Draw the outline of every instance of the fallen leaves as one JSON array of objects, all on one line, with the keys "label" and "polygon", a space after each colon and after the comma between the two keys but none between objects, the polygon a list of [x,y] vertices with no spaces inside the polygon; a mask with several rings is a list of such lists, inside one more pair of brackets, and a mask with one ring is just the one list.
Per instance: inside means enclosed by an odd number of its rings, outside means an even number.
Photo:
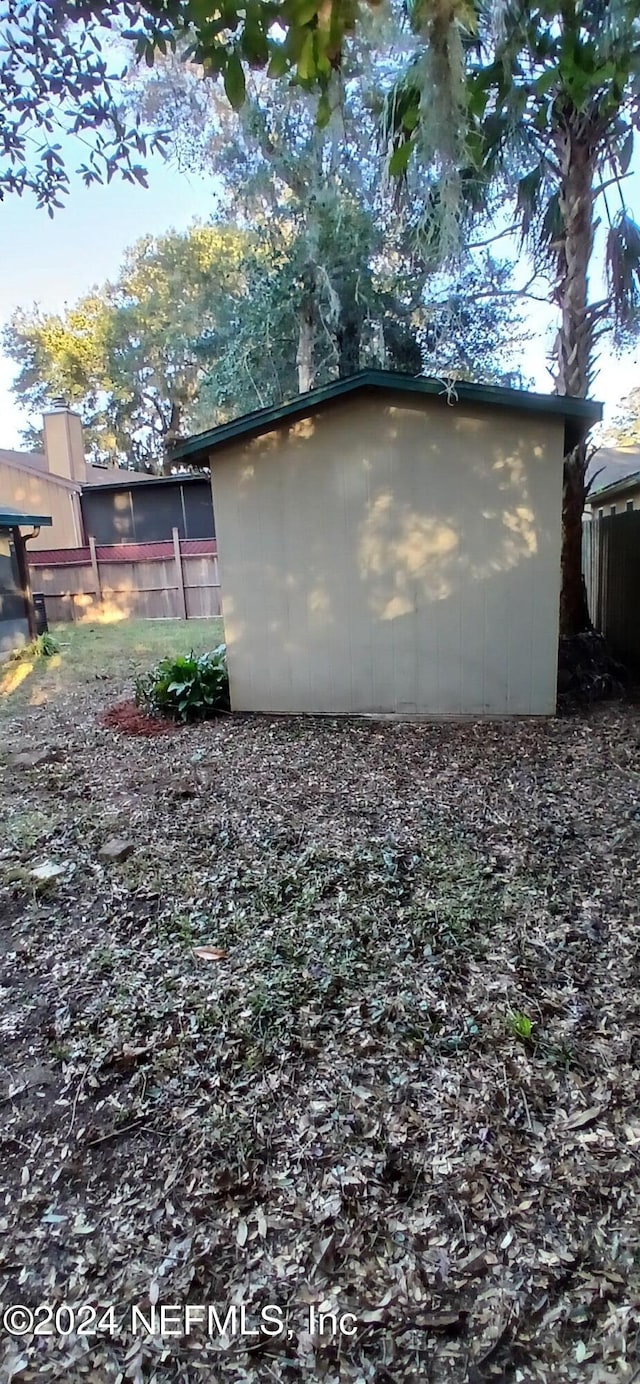
[{"label": "fallen leaves", "polygon": [[[621,776],[617,751],[640,769],[633,711],[618,708],[575,722],[433,726],[233,718],[149,744],[95,727],[94,689],[42,710],[44,737],[66,740],[59,760],[21,782],[21,802],[7,788],[2,807],[10,829],[0,847],[4,1183],[0,1277],[2,1302],[42,1299],[166,1303],[279,1304],[292,1337],[96,1338],[48,1342],[47,1369],[53,1379],[153,1379],[154,1384],[311,1380],[450,1384],[508,1378],[519,1384],[579,1384],[587,1368],[598,1380],[629,1384],[640,1321],[640,1111],[637,1095],[638,804],[630,771]],[[358,1333],[334,1343],[308,1334],[307,1305],[355,1313]],[[44,1361],[30,1340],[2,1358],[3,1377],[33,1377]],[[49,860],[70,862],[51,890],[34,889],[31,871]],[[103,841],[134,840],[137,848],[111,870],[98,856]]]}]

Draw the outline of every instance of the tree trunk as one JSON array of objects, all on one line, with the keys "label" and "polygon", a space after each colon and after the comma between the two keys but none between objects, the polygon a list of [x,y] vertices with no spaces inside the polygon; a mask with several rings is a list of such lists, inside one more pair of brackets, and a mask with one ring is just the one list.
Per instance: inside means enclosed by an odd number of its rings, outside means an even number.
[{"label": "tree trunk", "polygon": [[360,363],[361,320],[359,316],[343,315],[336,334],[339,362],[339,378],[347,378],[359,372]]},{"label": "tree trunk", "polygon": [[172,400],[168,426],[163,436],[163,463],[162,468],[163,474],[171,474],[172,461],[171,454],[171,448],[181,435],[182,413],[182,403]]},{"label": "tree trunk", "polygon": [[338,353],[339,378],[347,378],[357,373],[360,368],[360,357],[363,314],[357,298],[356,282],[346,281],[339,286],[338,295],[340,303],[339,316],[336,331],[336,342]]},{"label": "tree trunk", "polygon": [[[563,231],[558,253],[555,299],[560,309],[561,321],[556,343],[556,390],[558,394],[586,398],[589,391],[594,340],[594,321],[588,302],[588,273],[593,244],[593,185],[595,162],[594,140],[588,123],[576,113],[557,134],[556,150],[561,169],[561,180],[559,196]],[[560,636],[571,636],[590,628],[586,591],[582,573],[582,518],[586,489],[587,450],[583,443],[565,458],[563,481],[563,531]]]},{"label": "tree trunk", "polygon": [[563,532],[561,566],[560,633],[564,637],[580,633],[591,628],[584,577],[582,567],[582,532],[583,516],[586,494],[585,478],[586,464],[586,444],[583,443],[564,459],[563,510],[562,516]]},{"label": "tree trunk", "polygon": [[315,266],[309,263],[302,274],[302,292],[298,314],[298,346],[296,360],[298,375],[298,387],[301,394],[312,390],[315,380],[315,344],[317,305],[316,301],[317,285],[317,276]]}]

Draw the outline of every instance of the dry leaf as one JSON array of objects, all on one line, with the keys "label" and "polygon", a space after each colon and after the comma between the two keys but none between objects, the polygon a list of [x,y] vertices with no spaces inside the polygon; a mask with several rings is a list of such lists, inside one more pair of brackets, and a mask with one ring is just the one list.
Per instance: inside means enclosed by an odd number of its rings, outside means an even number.
[{"label": "dry leaf", "polygon": [[46,861],[31,870],[31,876],[41,882],[46,882],[54,879],[64,874],[68,868],[67,864],[56,864],[50,861]]},{"label": "dry leaf", "polygon": [[600,1117],[606,1110],[607,1106],[594,1106],[576,1112],[571,1116],[560,1127],[562,1131],[578,1129],[584,1127]]},{"label": "dry leaf", "polygon": [[439,1331],[446,1331],[450,1329],[461,1321],[461,1313],[457,1311],[425,1315],[419,1318],[420,1326],[426,1330]]},{"label": "dry leaf", "polygon": [[207,945],[196,947],[192,949],[195,956],[202,960],[219,961],[226,959],[228,955],[227,951],[221,948]]}]

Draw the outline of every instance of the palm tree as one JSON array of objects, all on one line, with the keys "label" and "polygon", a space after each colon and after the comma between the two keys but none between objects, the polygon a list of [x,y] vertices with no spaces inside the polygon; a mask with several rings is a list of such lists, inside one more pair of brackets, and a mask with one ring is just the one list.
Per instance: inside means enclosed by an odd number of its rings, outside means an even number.
[{"label": "palm tree", "polygon": [[[640,316],[640,231],[625,205],[623,189],[640,120],[640,4],[635,0],[563,0],[559,3],[528,4],[518,0],[469,3],[465,0],[413,0],[411,19],[424,38],[424,47],[387,102],[387,131],[392,148],[392,171],[429,164],[432,213],[426,232],[447,241],[446,215],[478,216],[499,205],[530,249],[536,269],[548,276],[550,303],[558,309],[559,326],[554,350],[554,382],[557,393],[586,397],[591,387],[597,339],[607,330],[629,335]],[[568,636],[589,627],[581,564],[581,531],[588,453],[584,443],[565,458],[564,476],[561,632]],[[603,216],[606,226],[606,296],[594,300],[590,292],[590,273],[594,268],[594,237]],[[437,126],[446,115],[446,142]]]}]

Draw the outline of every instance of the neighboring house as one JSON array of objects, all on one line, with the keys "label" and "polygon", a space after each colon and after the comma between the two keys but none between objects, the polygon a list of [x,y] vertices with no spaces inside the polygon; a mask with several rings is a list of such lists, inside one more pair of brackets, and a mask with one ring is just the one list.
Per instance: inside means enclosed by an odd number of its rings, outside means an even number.
[{"label": "neighboring house", "polygon": [[[590,491],[586,501],[593,519],[604,519],[604,515],[621,515],[633,509],[640,509],[640,467],[621,480],[615,480],[606,486]],[[640,452],[635,459],[640,465]]]},{"label": "neighboring house", "polygon": [[139,544],[171,540],[173,529],[177,527],[180,539],[202,539],[215,537],[214,521],[210,480],[207,476],[191,475],[156,477],[120,470],[102,474],[99,481],[95,475],[82,489],[81,504],[85,532],[102,545],[125,544]]},{"label": "neighboring house", "polygon": [[181,539],[202,539],[215,537],[210,480],[204,475],[154,477],[146,473],[92,465],[86,462],[81,417],[64,406],[43,415],[44,453],[26,453],[0,449],[0,495],[11,505],[52,515],[51,530],[32,544],[35,550],[61,550],[84,547],[90,535],[101,545],[171,541],[173,528],[177,528]]},{"label": "neighboring house", "polygon": [[601,448],[594,456],[590,469],[594,477],[593,486],[587,497],[587,504],[589,515],[594,518],[640,509],[640,448]]},{"label": "neighboring house", "polygon": [[440,381],[369,371],[299,397],[285,406],[261,410],[176,445],[174,459],[211,465],[232,703],[234,710],[329,714],[453,715],[552,714],[556,705],[563,457],[602,415],[595,402],[461,383],[451,392]]},{"label": "neighboring house", "polygon": [[[0,658],[5,656],[28,641],[35,633],[35,622],[29,578],[26,541],[31,536],[21,533],[25,527],[33,531],[45,526],[50,529],[52,522],[51,515],[17,510],[0,503]],[[33,535],[32,541],[36,541],[37,535]]]},{"label": "neighboring house", "polygon": [[44,453],[29,453],[0,449],[0,492],[2,499],[17,508],[51,515],[51,531],[34,540],[33,548],[72,548],[81,545],[84,539],[80,501],[81,489],[91,469],[86,464],[81,420],[71,409],[60,407],[45,414],[43,419]]}]

